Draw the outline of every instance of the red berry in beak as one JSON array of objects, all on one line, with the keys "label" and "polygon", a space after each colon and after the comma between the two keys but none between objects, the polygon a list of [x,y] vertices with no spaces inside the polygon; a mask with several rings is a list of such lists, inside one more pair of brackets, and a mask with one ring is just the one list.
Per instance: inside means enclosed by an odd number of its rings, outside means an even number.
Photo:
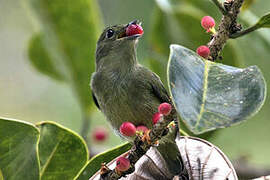
[{"label": "red berry in beak", "polygon": [[124,122],[120,127],[120,131],[122,135],[130,137],[135,135],[136,133],[136,128],[134,124],[130,122]]},{"label": "red berry in beak", "polygon": [[159,113],[160,113],[166,116],[167,115],[169,115],[172,109],[171,105],[168,103],[163,103],[159,105],[158,109]]},{"label": "red berry in beak", "polygon": [[196,51],[197,53],[197,54],[206,59],[208,58],[210,54],[210,50],[207,46],[203,45],[203,46],[198,47]]},{"label": "red berry in beak", "polygon": [[128,170],[130,166],[130,162],[129,159],[128,159],[124,157],[119,157],[116,161],[116,169],[119,171],[123,172]]},{"label": "red berry in beak", "polygon": [[138,24],[129,24],[129,25],[126,29],[126,35],[129,36],[136,35],[137,34],[142,35],[144,32],[142,27]]}]

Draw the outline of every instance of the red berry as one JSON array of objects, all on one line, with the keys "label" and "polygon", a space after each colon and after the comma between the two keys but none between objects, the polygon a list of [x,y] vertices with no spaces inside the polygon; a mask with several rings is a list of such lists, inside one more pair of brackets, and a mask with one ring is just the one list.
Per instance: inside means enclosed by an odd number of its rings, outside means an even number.
[{"label": "red berry", "polygon": [[149,130],[148,129],[146,126],[140,125],[141,126],[137,126],[136,131],[142,132],[145,133]]},{"label": "red berry", "polygon": [[142,35],[144,32],[141,26],[137,24],[130,24],[126,29],[126,35],[129,36],[135,35],[138,34]]},{"label": "red berry", "polygon": [[134,136],[136,133],[136,128],[134,124],[130,122],[124,122],[120,127],[120,131],[122,135],[127,136]]},{"label": "red berry", "polygon": [[203,46],[198,47],[196,51],[198,55],[199,55],[205,58],[209,58],[208,57],[210,54],[210,50],[207,46],[203,45]]},{"label": "red berry", "polygon": [[215,20],[210,16],[204,16],[201,21],[201,26],[208,31],[210,29],[214,27],[215,27]]},{"label": "red berry", "polygon": [[159,121],[162,116],[162,114],[158,112],[154,114],[152,118],[153,125],[154,124],[155,124]]},{"label": "red berry", "polygon": [[130,162],[129,159],[128,159],[124,157],[119,157],[116,161],[116,168],[118,171],[122,171],[123,172],[128,170],[130,166]]},{"label": "red berry", "polygon": [[163,114],[164,115],[169,115],[172,109],[172,106],[168,103],[163,103],[159,105],[158,109],[159,113]]},{"label": "red berry", "polygon": [[101,142],[105,140],[108,136],[107,130],[102,127],[99,127],[95,129],[93,133],[93,137],[95,141]]}]

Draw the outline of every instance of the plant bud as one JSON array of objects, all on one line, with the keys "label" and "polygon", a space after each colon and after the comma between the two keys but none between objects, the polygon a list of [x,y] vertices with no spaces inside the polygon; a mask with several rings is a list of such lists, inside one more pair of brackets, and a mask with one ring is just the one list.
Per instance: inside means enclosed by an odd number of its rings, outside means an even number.
[{"label": "plant bud", "polygon": [[159,105],[158,109],[159,113],[160,113],[166,116],[167,115],[169,115],[172,109],[172,106],[168,103],[163,103]]},{"label": "plant bud", "polygon": [[93,135],[93,139],[97,142],[101,142],[106,140],[108,136],[108,133],[106,129],[102,127],[98,127],[94,130]]},{"label": "plant bud", "polygon": [[130,166],[130,162],[129,159],[128,159],[124,157],[119,157],[116,161],[116,169],[119,171],[123,172],[128,170]]},{"label": "plant bud", "polygon": [[159,121],[162,116],[162,114],[158,112],[154,114],[152,118],[153,125],[154,124],[155,124]]},{"label": "plant bud", "polygon": [[134,136],[136,133],[136,128],[134,124],[130,122],[124,122],[120,127],[120,131],[122,135],[127,136]]},{"label": "plant bud", "polygon": [[206,59],[208,58],[210,54],[210,50],[207,46],[203,45],[203,46],[198,47],[196,51],[197,53],[197,54]]},{"label": "plant bud", "polygon": [[140,125],[141,126],[137,126],[136,131],[140,132],[145,133],[149,130],[148,129],[146,126]]},{"label": "plant bud", "polygon": [[211,29],[215,27],[215,20],[210,16],[204,16],[201,21],[201,26],[208,31]]}]

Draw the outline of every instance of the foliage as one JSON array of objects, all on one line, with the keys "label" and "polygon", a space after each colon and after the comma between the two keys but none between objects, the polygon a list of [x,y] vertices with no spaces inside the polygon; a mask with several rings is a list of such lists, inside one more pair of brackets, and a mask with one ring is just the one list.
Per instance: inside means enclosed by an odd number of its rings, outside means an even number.
[{"label": "foliage", "polygon": [[78,179],[89,179],[90,175],[95,173],[99,169],[102,162],[108,162],[130,149],[131,145],[126,143],[113,149],[103,153],[101,155],[94,157],[88,161],[88,151],[84,140],[74,132],[54,122],[45,121],[37,124],[37,125],[32,124],[22,121],[4,118],[0,118],[0,128],[1,132],[0,141],[1,139],[0,148],[1,153],[0,156],[0,165],[1,175],[7,179],[21,179],[22,176],[26,179],[73,179],[77,176]]},{"label": "foliage", "polygon": [[[99,10],[95,0],[61,1],[57,0],[53,2],[46,0],[28,0],[38,20],[40,32],[35,33],[29,42],[28,56],[31,64],[40,72],[55,80],[61,81],[70,85],[80,103],[83,114],[89,115],[92,105],[91,94],[89,86],[90,76],[94,69],[94,55],[96,42],[101,29],[102,22]],[[87,179],[98,170],[101,162],[108,162],[129,149],[132,145],[126,144],[107,151],[88,160],[88,151],[84,141],[75,133],[53,122],[43,122],[35,125],[13,119],[0,118],[0,179],[19,179],[23,177],[27,179],[64,179]],[[151,18],[152,20],[147,47],[151,48],[150,53],[145,59],[147,64],[160,76],[165,84],[167,77],[166,67],[170,44],[180,44],[190,49],[194,49],[199,46],[207,43],[210,39],[200,26],[200,18],[208,14],[219,19],[218,11],[210,1],[184,0],[179,1],[165,0],[156,0],[154,10]],[[211,80],[209,84],[209,92],[217,95],[205,97],[208,102],[212,102],[219,97],[229,100],[228,106],[240,108],[238,113],[232,110],[226,111],[225,116],[239,117],[239,121],[252,115],[260,108],[263,103],[265,94],[265,84],[261,73],[255,66],[243,69],[229,67],[219,64],[211,64],[211,68],[208,73]],[[270,40],[268,35],[269,31],[257,31],[239,40],[231,41],[226,45],[222,54],[223,58],[220,62],[224,64],[239,67],[256,63],[258,55],[263,56],[269,54]],[[235,83],[230,79],[222,77],[218,81],[214,81],[216,71],[220,74],[221,70],[230,75],[231,71],[239,71],[237,82],[241,82],[243,76],[250,83],[246,83],[243,88],[247,90],[247,94],[240,99],[234,104],[232,97],[239,91],[234,91],[226,97],[220,94],[226,85],[224,79],[229,83]],[[249,32],[262,28],[270,28],[269,13],[259,18],[247,9],[254,2],[251,0],[246,4],[245,11],[239,20]],[[194,123],[181,113],[191,107],[200,108],[203,103],[192,101],[192,106],[182,105],[179,111],[183,119],[195,133],[199,133],[225,126],[230,126],[233,122],[229,122],[211,125],[200,124],[194,130]],[[206,81],[204,76],[206,63],[199,59],[198,77],[191,77],[190,84],[197,82],[200,86]],[[187,56],[182,56],[169,61],[177,65],[179,59],[188,63],[199,58],[191,53]],[[174,88],[171,83],[172,77],[169,80],[176,107],[178,102],[183,98],[178,98],[174,93]],[[202,99],[205,89],[201,86],[197,89],[200,94],[193,98]],[[182,72],[170,70],[169,74],[174,73],[179,78]],[[195,71],[195,65],[184,71],[190,70]],[[256,87],[254,91],[250,91],[251,84]],[[251,77],[257,81],[252,84]],[[198,110],[194,116],[200,115]],[[205,121],[209,118],[201,116]],[[223,86],[217,86],[221,81]],[[217,118],[214,113],[210,116]],[[265,71],[268,67],[262,67]],[[181,52],[176,52],[180,56]],[[190,65],[180,68],[186,68]]]},{"label": "foliage", "polygon": [[75,133],[53,122],[42,122],[37,125],[31,124],[23,121],[1,118],[0,120],[1,134],[0,138],[1,142],[0,147],[1,152],[0,157],[1,161],[0,168],[5,179],[20,179],[24,176],[24,179],[73,179],[88,160],[88,150],[83,140]]},{"label": "foliage", "polygon": [[29,54],[30,60],[37,70],[57,80],[64,79],[71,87],[77,96],[83,110],[87,112],[92,104],[89,85],[91,73],[94,71],[94,63],[95,46],[100,30],[100,18],[95,0],[89,1],[82,0],[76,1],[67,0],[64,4],[63,1],[56,1],[52,2],[48,0],[28,0],[40,23],[40,33],[32,37],[29,46]]},{"label": "foliage", "polygon": [[171,51],[168,66],[168,74],[170,90],[176,107],[182,119],[187,125],[193,133],[198,134],[218,128],[228,127],[234,124],[238,124],[245,119],[249,118],[253,115],[257,113],[262,106],[266,96],[266,84],[263,75],[256,65],[242,69],[205,60],[193,52],[188,49],[178,45],[171,45]]}]

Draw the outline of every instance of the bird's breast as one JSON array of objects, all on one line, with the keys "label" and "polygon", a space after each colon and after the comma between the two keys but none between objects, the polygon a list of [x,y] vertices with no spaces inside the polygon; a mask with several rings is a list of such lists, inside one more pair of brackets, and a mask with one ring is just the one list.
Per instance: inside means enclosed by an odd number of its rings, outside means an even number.
[{"label": "bird's breast", "polygon": [[159,103],[153,95],[149,86],[142,81],[137,79],[132,75],[127,74],[123,79],[118,78],[117,80],[110,78],[103,78],[104,82],[99,82],[99,84],[104,84],[96,89],[95,95],[96,95],[102,110],[105,115],[114,128],[118,130],[122,123],[126,121],[132,122],[136,125],[144,125],[151,129],[152,125],[152,116],[157,110]]}]

